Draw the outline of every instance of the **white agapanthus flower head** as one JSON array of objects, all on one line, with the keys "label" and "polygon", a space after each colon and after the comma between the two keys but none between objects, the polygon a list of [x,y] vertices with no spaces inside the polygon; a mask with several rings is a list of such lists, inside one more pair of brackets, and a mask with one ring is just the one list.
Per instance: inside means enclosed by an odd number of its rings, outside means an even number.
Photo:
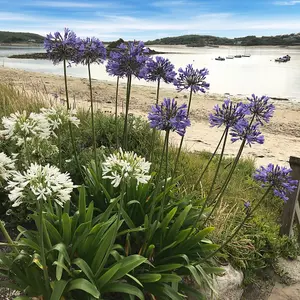
[{"label": "white agapanthus flower head", "polygon": [[15,163],[14,165],[15,160],[6,155],[4,152],[0,152],[0,184],[1,186],[1,181],[7,181],[11,175],[11,173],[14,169],[15,171]]},{"label": "white agapanthus flower head", "polygon": [[17,112],[12,114],[8,117],[3,117],[2,120],[3,130],[0,130],[0,135],[6,139],[11,139],[16,141],[18,146],[20,146],[24,143],[25,139],[29,141],[34,138],[44,139],[48,139],[50,135],[50,129],[49,124],[46,118],[42,114],[32,113],[28,114],[25,110],[23,113]]},{"label": "white agapanthus flower head", "polygon": [[13,207],[17,207],[22,203],[34,203],[34,201],[48,201],[46,200],[54,201],[59,205],[63,207],[66,202],[70,199],[72,190],[76,187],[73,183],[68,173],[61,173],[57,167],[49,165],[43,166],[33,163],[25,172],[13,171],[12,173],[6,189],[10,191],[9,197]]},{"label": "white agapanthus flower head", "polygon": [[59,107],[53,108],[55,107],[47,108],[41,108],[41,114],[47,119],[49,123],[50,129],[53,135],[56,136],[55,131],[59,129],[70,121],[71,123],[77,127],[79,126],[80,122],[76,115],[77,114],[76,110],[73,109],[67,110],[63,107]]},{"label": "white agapanthus flower head", "polygon": [[118,187],[122,181],[128,182],[132,179],[136,180],[138,185],[141,183],[146,184],[152,176],[148,175],[150,168],[151,163],[146,161],[145,159],[133,152],[125,152],[120,148],[118,152],[107,157],[102,165],[103,177],[105,179],[111,179],[111,182],[114,187]]}]

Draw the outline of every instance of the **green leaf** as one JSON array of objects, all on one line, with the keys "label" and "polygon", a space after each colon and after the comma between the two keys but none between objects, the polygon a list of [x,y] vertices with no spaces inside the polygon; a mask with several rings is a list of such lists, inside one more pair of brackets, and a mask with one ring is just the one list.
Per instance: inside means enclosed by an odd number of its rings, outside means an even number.
[{"label": "green leaf", "polygon": [[13,298],[13,300],[32,300],[32,298],[25,296],[20,296]]},{"label": "green leaf", "polygon": [[71,281],[68,285],[67,287],[67,291],[77,290],[81,290],[89,294],[95,298],[99,298],[100,297],[100,293],[96,287],[86,279],[80,278],[81,279],[76,279]]},{"label": "green leaf", "polygon": [[121,265],[121,263],[117,263],[102,275],[97,282],[100,290],[108,283],[109,283],[111,279],[116,273],[119,269]]},{"label": "green leaf", "polygon": [[164,264],[166,265],[162,265],[156,266],[154,270],[152,271],[155,272],[161,272],[172,271],[180,268],[184,266],[181,264]]},{"label": "green leaf", "polygon": [[86,218],[86,191],[84,185],[83,185],[78,188],[79,190],[79,202],[78,206],[79,214],[79,222],[80,224],[85,222]]},{"label": "green leaf", "polygon": [[63,243],[60,243],[56,245],[48,252],[55,250],[59,252],[59,255],[60,253],[63,257],[65,261],[66,260],[69,265],[71,264],[69,255],[68,254],[66,247]]},{"label": "green leaf", "polygon": [[45,225],[49,234],[50,238],[52,242],[52,244],[57,244],[61,242],[62,240],[62,238],[57,229],[47,220],[45,220]]},{"label": "green leaf", "polygon": [[88,264],[82,259],[80,258],[76,258],[73,262],[76,266],[80,268],[87,277],[91,283],[93,283],[95,286],[94,275]]},{"label": "green leaf", "polygon": [[182,278],[179,276],[175,274],[161,274],[161,277],[160,282],[170,283],[173,282],[181,282]]},{"label": "green leaf", "polygon": [[139,255],[131,255],[131,256],[124,258],[121,262],[121,267],[113,277],[112,280],[117,280],[121,278],[134,269],[140,265],[147,261],[147,259],[146,258]]},{"label": "green leaf", "polygon": [[136,296],[137,297],[142,300],[144,300],[144,296],[142,291],[136,287],[132,285],[124,283],[118,282],[116,283],[112,283],[108,285],[103,289],[103,293],[123,293]]},{"label": "green leaf", "polygon": [[208,274],[222,275],[226,272],[225,271],[223,268],[217,267],[203,267],[204,272]]},{"label": "green leaf", "polygon": [[204,295],[199,291],[194,288],[191,287],[185,284],[179,284],[179,289],[184,292],[190,297],[193,299],[202,300],[207,300],[206,296]]},{"label": "green leaf", "polygon": [[192,205],[188,205],[180,214],[176,219],[176,220],[170,229],[167,235],[166,245],[167,244],[169,244],[171,240],[173,240],[177,235],[187,216],[189,212],[192,207]]},{"label": "green leaf", "polygon": [[173,218],[177,211],[177,207],[174,207],[164,218],[160,225],[160,229],[161,228],[163,233],[165,233],[170,222]]},{"label": "green leaf", "polygon": [[60,300],[63,295],[63,294],[68,283],[67,281],[61,280],[59,281],[55,281],[53,284],[53,289],[50,300]]},{"label": "green leaf", "polygon": [[94,204],[95,203],[91,202],[88,207],[86,214],[85,222],[92,222],[94,210]]},{"label": "green leaf", "polygon": [[142,274],[136,275],[136,277],[140,282],[145,283],[151,283],[156,282],[160,280],[162,276],[161,274],[153,274],[147,273],[149,274]]},{"label": "green leaf", "polygon": [[66,245],[69,245],[71,241],[71,235],[72,221],[68,214],[66,213],[65,212],[62,216],[62,224],[63,236],[63,240]]},{"label": "green leaf", "polygon": [[136,227],[132,220],[123,208],[121,206],[120,210],[121,208],[121,212],[122,216],[124,219],[127,225],[130,229],[132,229],[136,228]]}]

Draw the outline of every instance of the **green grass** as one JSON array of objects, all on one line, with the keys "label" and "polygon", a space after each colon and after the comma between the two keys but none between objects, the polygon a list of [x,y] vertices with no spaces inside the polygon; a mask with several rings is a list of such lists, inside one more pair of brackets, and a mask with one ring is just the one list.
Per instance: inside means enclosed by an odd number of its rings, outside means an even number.
[{"label": "green grass", "polygon": [[[273,264],[279,256],[288,256],[293,257],[297,255],[298,251],[296,244],[291,240],[279,237],[279,222],[283,203],[277,199],[268,198],[257,210],[254,217],[250,219],[242,230],[224,250],[222,260],[228,260],[236,266],[244,269],[246,276],[246,282],[253,280],[256,269],[260,269]],[[211,237],[215,243],[222,243],[238,225],[244,216],[244,201],[260,200],[263,192],[252,178],[255,167],[254,161],[249,159],[242,159],[239,163],[228,188],[211,222],[215,229]],[[189,195],[193,191],[192,198],[196,201],[208,193],[218,161],[218,156],[213,160],[209,169],[203,178],[201,186],[195,187],[196,182],[202,170],[210,157],[210,152],[200,152],[194,153],[183,151],[180,160],[178,168],[178,175],[182,175],[179,183],[181,191]],[[17,89],[12,86],[0,84],[0,117],[7,115],[18,110],[37,111],[47,102],[39,100],[47,97],[37,91],[29,93],[23,90]],[[95,116],[95,123],[98,147],[100,153],[113,151],[117,147],[116,128],[114,117],[97,112]],[[129,149],[148,158],[152,131],[144,120],[137,118],[131,118],[130,128]],[[75,138],[80,160],[82,164],[88,163],[92,157],[91,119],[89,113],[80,110],[78,115],[82,124],[75,131]],[[69,134],[67,130],[62,137],[63,145],[64,171],[69,171],[76,182],[80,184],[80,178],[74,161],[67,162],[72,155],[72,148]],[[215,194],[224,181],[233,159],[226,159],[222,161],[221,171],[215,189]],[[162,143],[158,134],[155,144],[154,170],[159,163]],[[169,171],[173,168],[177,148],[171,147],[169,163]],[[123,125],[123,118],[118,119],[118,140],[122,141]],[[6,143],[1,142],[0,151],[8,149]],[[54,159],[50,163],[58,164]],[[105,149],[99,147],[104,145]]]}]

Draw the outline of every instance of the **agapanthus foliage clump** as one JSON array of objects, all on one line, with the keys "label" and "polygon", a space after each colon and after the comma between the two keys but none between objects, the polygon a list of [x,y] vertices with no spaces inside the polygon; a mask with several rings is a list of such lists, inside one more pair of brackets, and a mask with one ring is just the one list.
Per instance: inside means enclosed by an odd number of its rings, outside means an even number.
[{"label": "agapanthus foliage clump", "polygon": [[17,146],[20,146],[29,141],[35,138],[42,140],[48,139],[50,135],[50,131],[49,124],[46,118],[42,114],[32,113],[28,114],[25,110],[22,113],[18,112],[10,114],[10,117],[2,117],[2,125],[4,129],[0,131],[0,136],[6,139],[10,139],[16,141]]},{"label": "agapanthus foliage clump", "polygon": [[186,127],[191,125],[190,121],[187,115],[187,106],[188,105],[184,104],[178,107],[176,99],[165,98],[161,105],[156,104],[155,106],[152,106],[151,111],[148,115],[148,119],[150,124],[150,127],[158,130],[169,131],[174,131],[180,135],[180,136],[184,136],[186,131]]},{"label": "agapanthus foliage clump", "polygon": [[264,143],[264,137],[262,134],[259,130],[259,123],[256,123],[251,125],[247,119],[241,118],[231,129],[230,135],[232,136],[231,140],[233,143],[239,140],[244,140],[246,141],[244,142],[250,146],[255,143],[262,144]]},{"label": "agapanthus foliage clump", "polygon": [[77,114],[76,110],[70,109],[71,110],[66,110],[66,109],[62,107],[58,107],[56,108],[53,107],[49,108],[41,108],[41,113],[47,120],[48,121],[50,130],[52,135],[56,136],[56,131],[60,129],[69,122],[77,127],[79,126],[80,122],[76,115]]},{"label": "agapanthus foliage clump", "polygon": [[6,181],[8,180],[10,176],[12,171],[15,170],[15,160],[6,155],[4,152],[0,152],[0,187],[2,181]]},{"label": "agapanthus foliage clump", "polygon": [[206,82],[206,77],[209,73],[208,69],[205,68],[201,69],[194,69],[192,64],[188,64],[185,69],[181,68],[179,68],[178,73],[178,75],[174,82],[174,84],[177,88],[178,91],[187,90],[189,89],[194,93],[200,92],[205,93],[209,88],[210,84]]},{"label": "agapanthus foliage clump", "polygon": [[71,193],[76,186],[73,183],[68,173],[61,173],[57,167],[48,165],[42,166],[33,162],[26,171],[22,172],[16,171],[12,171],[10,180],[8,181],[7,190],[10,192],[9,197],[13,207],[16,207],[23,203],[33,204],[37,201],[52,201],[57,203],[58,205],[63,206],[71,197]]},{"label": "agapanthus foliage clump", "polygon": [[132,179],[136,180],[136,185],[147,183],[152,176],[148,175],[150,168],[151,163],[146,161],[145,159],[133,152],[123,151],[120,147],[119,151],[106,157],[106,158],[102,165],[103,177],[105,179],[110,179],[113,186],[118,187],[122,183],[127,183],[129,184]]},{"label": "agapanthus foliage clump", "polygon": [[253,93],[251,98],[247,98],[249,102],[247,105],[249,112],[256,120],[258,122],[262,125],[269,122],[271,117],[273,117],[274,112],[275,110],[275,106],[271,103],[269,103],[269,97],[265,96],[259,97],[254,94]]},{"label": "agapanthus foliage clump", "polygon": [[156,56],[155,59],[151,59],[147,60],[145,66],[142,70],[142,75],[145,80],[150,81],[159,81],[163,80],[166,83],[170,83],[174,82],[175,77],[176,73],[174,69],[174,65],[167,59],[160,56]]},{"label": "agapanthus foliage clump", "polygon": [[290,168],[282,167],[273,164],[269,164],[266,168],[262,166],[258,169],[254,175],[254,179],[261,183],[262,183],[262,187],[270,187],[273,191],[274,195],[280,198],[286,202],[288,199],[288,194],[293,192],[297,187],[298,181],[293,179],[291,175],[292,170]]},{"label": "agapanthus foliage clump", "polygon": [[44,47],[49,56],[50,60],[52,60],[55,65],[63,61],[69,62],[69,65],[76,60],[77,52],[77,48],[76,46],[78,42],[77,38],[75,33],[67,28],[65,28],[63,33],[56,32],[52,35],[51,33],[47,35],[44,41]]},{"label": "agapanthus foliage clump", "polygon": [[76,60],[77,63],[81,63],[85,65],[95,63],[100,64],[104,63],[104,62],[106,58],[106,49],[102,42],[98,39],[94,37],[89,39],[89,37],[85,39],[79,39],[77,42],[77,46],[78,50]]},{"label": "agapanthus foliage clump", "polygon": [[227,128],[229,128],[233,126],[240,120],[245,117],[246,111],[247,113],[247,108],[244,104],[240,102],[235,104],[229,99],[225,99],[221,108],[218,104],[214,106],[214,112],[209,115],[209,120],[211,127],[219,127],[224,126]]},{"label": "agapanthus foliage clump", "polygon": [[109,74],[115,76],[123,77],[127,77],[132,75],[138,78],[142,78],[142,73],[141,71],[145,63],[148,59],[148,55],[149,49],[145,47],[143,42],[139,41],[139,42],[133,41],[135,42],[128,42],[127,44],[123,43],[117,47],[119,50],[110,52],[110,57],[107,64],[106,69]]}]

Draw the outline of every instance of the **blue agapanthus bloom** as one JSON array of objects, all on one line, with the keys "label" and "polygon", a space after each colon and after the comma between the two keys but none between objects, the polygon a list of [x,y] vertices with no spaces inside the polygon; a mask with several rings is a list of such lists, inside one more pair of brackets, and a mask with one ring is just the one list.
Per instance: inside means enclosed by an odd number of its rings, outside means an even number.
[{"label": "blue agapanthus bloom", "polygon": [[67,61],[69,65],[76,59],[77,50],[76,49],[77,40],[76,35],[74,32],[67,28],[65,28],[63,34],[56,32],[52,35],[51,33],[47,35],[44,41],[44,47],[49,57],[55,65],[63,61]]},{"label": "blue agapanthus bloom", "polygon": [[77,62],[80,63],[87,65],[88,63],[90,64],[94,63],[101,64],[105,61],[106,57],[106,49],[103,44],[99,39],[92,37],[94,38],[78,39],[77,42]]},{"label": "blue agapanthus bloom", "polygon": [[233,126],[240,120],[245,117],[245,115],[247,112],[247,106],[240,102],[235,104],[229,99],[225,99],[221,108],[218,104],[214,106],[214,113],[209,114],[209,122],[212,128],[213,127],[220,127],[223,125],[228,128]]},{"label": "blue agapanthus bloom", "polygon": [[262,166],[258,169],[254,175],[254,179],[262,183],[262,187],[271,187],[275,196],[277,196],[286,202],[288,199],[287,195],[292,192],[297,188],[298,181],[292,179],[291,174],[291,169],[285,167],[281,167],[277,165],[269,164],[266,168]]},{"label": "blue agapanthus bloom", "polygon": [[231,129],[230,135],[232,136],[231,140],[233,143],[239,140],[245,140],[247,145],[248,144],[251,148],[251,145],[256,143],[261,144],[265,143],[264,142],[264,137],[258,129],[260,124],[256,123],[252,125],[250,125],[248,120],[241,118]]},{"label": "blue agapanthus bloom", "polygon": [[256,121],[263,125],[263,121],[264,122],[268,123],[273,115],[275,110],[275,106],[273,104],[269,103],[269,97],[265,96],[259,97],[254,94],[253,93],[251,98],[247,98],[249,102],[248,106],[249,110],[249,113],[255,117]]},{"label": "blue agapanthus bloom", "polygon": [[205,68],[201,69],[194,69],[192,65],[193,64],[188,64],[186,68],[185,69],[179,68],[178,72],[178,76],[174,81],[174,85],[176,86],[178,91],[181,91],[185,89],[190,89],[195,93],[199,91],[203,93],[205,93],[209,88],[210,84],[205,81],[206,77],[209,73],[208,69]]},{"label": "blue agapanthus bloom", "polygon": [[186,127],[191,125],[190,121],[187,115],[187,106],[188,105],[184,104],[178,107],[175,99],[165,98],[161,105],[156,104],[155,106],[152,106],[151,112],[147,115],[150,123],[150,127],[158,130],[169,131],[173,131],[177,132],[180,136],[184,136],[186,131]]},{"label": "blue agapanthus bloom", "polygon": [[145,66],[145,62],[148,60],[148,56],[146,55],[149,51],[149,49],[144,47],[144,43],[140,41],[138,42],[134,41],[127,44],[122,43],[122,44],[118,46],[118,51],[110,51],[110,57],[107,64],[106,69],[109,74],[110,75],[122,77],[133,75],[138,78],[142,78],[141,70]]},{"label": "blue agapanthus bloom", "polygon": [[141,74],[145,80],[150,81],[155,81],[162,80],[166,83],[171,83],[173,82],[176,75],[176,73],[174,70],[174,65],[167,59],[160,56],[156,56],[155,59],[149,59],[146,63],[145,67],[142,69]]}]

